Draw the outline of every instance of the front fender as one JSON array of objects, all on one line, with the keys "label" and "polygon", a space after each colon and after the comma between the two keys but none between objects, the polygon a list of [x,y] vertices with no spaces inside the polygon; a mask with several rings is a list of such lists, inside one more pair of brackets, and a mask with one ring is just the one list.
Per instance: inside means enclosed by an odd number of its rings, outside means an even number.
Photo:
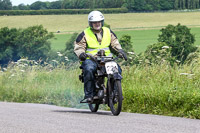
[{"label": "front fender", "polygon": [[122,76],[118,73],[114,73],[113,76],[114,79],[117,80],[121,80],[122,78]]}]

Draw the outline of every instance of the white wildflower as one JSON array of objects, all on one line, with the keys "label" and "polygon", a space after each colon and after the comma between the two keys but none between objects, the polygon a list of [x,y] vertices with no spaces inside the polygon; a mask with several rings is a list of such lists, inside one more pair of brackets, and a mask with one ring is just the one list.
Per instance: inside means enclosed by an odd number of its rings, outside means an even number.
[{"label": "white wildflower", "polygon": [[22,64],[20,64],[19,67],[26,67]]},{"label": "white wildflower", "polygon": [[26,72],[24,70],[20,70],[22,72]]},{"label": "white wildflower", "polygon": [[155,57],[160,59],[162,57],[159,56],[157,56]]},{"label": "white wildflower", "polygon": [[153,53],[157,53],[157,51],[152,51]]},{"label": "white wildflower", "polygon": [[180,73],[180,75],[189,75],[189,73]]},{"label": "white wildflower", "polygon": [[28,61],[25,59],[21,59],[18,61]]},{"label": "white wildflower", "polygon": [[169,49],[169,46],[163,46],[162,49]]},{"label": "white wildflower", "polygon": [[33,62],[37,65],[39,64],[37,62]]},{"label": "white wildflower", "polygon": [[9,79],[13,77],[14,76],[16,75],[12,74],[9,78]]},{"label": "white wildflower", "polygon": [[52,61],[57,63],[57,61],[56,60],[52,60]]},{"label": "white wildflower", "polygon": [[68,57],[65,56],[65,60],[68,61],[69,61]]},{"label": "white wildflower", "polygon": [[46,65],[48,65],[48,63],[46,62],[43,63]]},{"label": "white wildflower", "polygon": [[182,61],[176,60],[177,63],[180,63]]},{"label": "white wildflower", "polygon": [[129,57],[129,59],[132,59],[132,57]]},{"label": "white wildflower", "polygon": [[196,74],[194,74],[184,73],[180,73],[180,75],[187,75],[192,76]]},{"label": "white wildflower", "polygon": [[7,69],[5,68],[2,69],[5,71],[7,71]]},{"label": "white wildflower", "polygon": [[136,53],[132,52],[126,52],[129,54],[134,55]]},{"label": "white wildflower", "polygon": [[58,55],[59,56],[61,56],[59,57],[63,56],[60,52]]}]

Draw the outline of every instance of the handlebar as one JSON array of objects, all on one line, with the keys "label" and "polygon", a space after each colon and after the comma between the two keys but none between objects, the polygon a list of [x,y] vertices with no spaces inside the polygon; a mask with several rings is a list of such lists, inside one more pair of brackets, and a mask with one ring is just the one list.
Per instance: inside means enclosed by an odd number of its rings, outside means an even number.
[{"label": "handlebar", "polygon": [[89,58],[97,63],[98,61],[102,61],[105,62],[118,60],[120,57],[121,56],[114,57],[116,58],[104,56],[99,56],[95,57],[92,55],[87,54]]}]

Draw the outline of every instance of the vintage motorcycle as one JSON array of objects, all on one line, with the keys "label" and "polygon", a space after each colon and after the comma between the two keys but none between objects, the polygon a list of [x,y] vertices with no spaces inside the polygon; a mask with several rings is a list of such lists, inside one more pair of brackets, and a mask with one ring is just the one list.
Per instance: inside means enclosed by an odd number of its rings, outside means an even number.
[{"label": "vintage motorcycle", "polygon": [[[122,95],[121,81],[122,77],[119,72],[118,69],[118,64],[114,61],[120,57],[121,56],[115,57],[117,58],[110,57],[106,57],[105,55],[105,51],[101,50],[100,50],[97,55],[97,57],[94,57],[89,55],[89,58],[97,64],[97,70],[95,74],[95,90],[97,95],[92,99],[94,99],[92,103],[88,103],[89,108],[90,108],[91,112],[97,112],[98,109],[100,104],[107,104],[110,108],[113,115],[119,115],[121,111],[122,105],[123,96]],[[83,79],[84,72],[83,70],[80,76],[79,74],[79,79],[83,82],[84,82]],[[87,103],[84,98],[83,100],[80,101],[80,103]],[[105,86],[104,82],[107,81],[107,82]]]}]

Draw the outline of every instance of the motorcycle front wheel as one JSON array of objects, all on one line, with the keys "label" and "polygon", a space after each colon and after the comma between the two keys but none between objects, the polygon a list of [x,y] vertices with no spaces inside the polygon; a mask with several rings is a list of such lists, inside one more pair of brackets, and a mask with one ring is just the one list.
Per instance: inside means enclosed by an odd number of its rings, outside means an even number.
[{"label": "motorcycle front wheel", "polygon": [[112,114],[116,116],[120,114],[122,106],[122,91],[121,84],[120,80],[115,80],[111,81],[111,87],[110,91],[109,104]]}]

